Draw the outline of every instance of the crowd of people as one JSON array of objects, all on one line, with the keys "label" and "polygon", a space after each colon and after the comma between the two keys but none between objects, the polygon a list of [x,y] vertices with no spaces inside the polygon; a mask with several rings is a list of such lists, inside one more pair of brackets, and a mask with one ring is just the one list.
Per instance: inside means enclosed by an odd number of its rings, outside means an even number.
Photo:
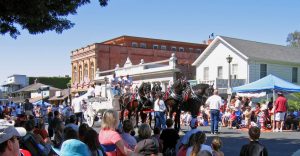
[{"label": "crowd of people", "polygon": [[[161,96],[158,94],[154,103],[154,114],[156,121],[155,127],[153,131],[148,124],[140,124],[137,135],[130,120],[126,120],[122,123],[119,122],[119,113],[113,110],[108,110],[102,115],[101,130],[97,132],[82,121],[83,106],[81,102],[73,101],[73,105],[64,107],[71,110],[67,115],[60,107],[51,106],[46,109],[38,105],[34,105],[26,99],[24,105],[17,105],[12,103],[0,106],[0,155],[30,155],[34,156],[39,155],[59,155],[63,156],[72,155],[110,156],[127,155],[146,155],[187,156],[222,156],[225,154],[221,151],[222,143],[221,138],[216,135],[220,133],[219,126],[238,127],[244,127],[248,129],[250,143],[242,147],[240,154],[241,156],[254,155],[268,155],[265,147],[258,142],[261,130],[268,128],[274,128],[275,132],[285,129],[299,128],[299,122],[295,115],[292,119],[290,114],[286,115],[287,109],[287,101],[283,94],[279,93],[274,105],[270,102],[261,106],[260,103],[253,104],[250,98],[241,98],[237,96],[228,103],[218,95],[218,91],[214,91],[213,95],[207,99],[205,107],[201,112],[197,118],[192,118],[189,113],[182,114],[183,124],[189,125],[191,129],[180,138],[179,132],[173,128],[173,119],[166,119],[165,112],[166,108]],[[207,135],[198,128],[202,125],[206,126],[210,125],[213,138],[210,144],[206,144]]]}]

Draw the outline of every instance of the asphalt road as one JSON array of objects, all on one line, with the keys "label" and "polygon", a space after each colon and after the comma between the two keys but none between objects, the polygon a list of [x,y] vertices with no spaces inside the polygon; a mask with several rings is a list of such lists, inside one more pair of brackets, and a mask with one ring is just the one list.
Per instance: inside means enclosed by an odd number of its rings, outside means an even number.
[{"label": "asphalt road", "polygon": [[[300,149],[300,132],[265,132],[261,134],[260,141],[263,145],[265,145],[268,151],[269,155],[270,156],[290,156],[295,152]],[[239,154],[241,147],[249,142],[248,135],[248,133],[246,132],[234,129],[222,128],[220,131],[219,138],[220,136],[223,142],[223,146],[221,150],[224,152],[225,156],[239,156]],[[207,125],[206,127],[199,127],[199,129],[205,132],[206,132],[207,138],[206,144],[209,145],[211,144],[211,141],[214,135],[210,135],[210,129]],[[188,127],[183,127],[182,132],[179,134],[183,135],[185,131],[189,130]],[[93,128],[97,130],[98,133],[99,131],[99,127],[95,127]]]}]

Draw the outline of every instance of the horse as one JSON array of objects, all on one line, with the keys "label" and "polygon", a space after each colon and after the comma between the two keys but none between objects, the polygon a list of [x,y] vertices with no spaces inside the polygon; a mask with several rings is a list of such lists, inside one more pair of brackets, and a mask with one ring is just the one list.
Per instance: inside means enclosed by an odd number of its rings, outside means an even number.
[{"label": "horse", "polygon": [[147,83],[143,82],[138,89],[138,107],[136,111],[136,126],[137,128],[139,117],[138,119],[138,114],[140,114],[142,122],[143,123],[145,123],[147,119],[147,112],[149,112],[149,125],[151,126],[152,117],[151,115],[151,111],[153,108],[153,99],[151,99],[151,85],[148,81]]},{"label": "horse", "polygon": [[[137,93],[125,93],[127,94],[122,94],[119,99],[120,108],[121,112],[120,118],[120,122],[123,123],[125,115],[126,110],[128,113],[127,115],[129,120],[133,121],[131,122],[136,122],[137,121],[131,118],[136,117],[135,112],[136,114],[139,103],[137,97],[138,96]],[[132,124],[136,125],[134,123]]]},{"label": "horse", "polygon": [[166,94],[171,95],[166,98],[165,97],[164,101],[166,105],[168,110],[169,118],[172,118],[174,113],[175,113],[174,126],[175,129],[178,130],[180,129],[180,114],[182,109],[182,105],[184,101],[183,93],[187,91],[185,90],[188,89],[188,82],[181,80],[183,79],[177,79],[179,80],[175,81],[170,90],[165,93]]},{"label": "horse", "polygon": [[194,118],[196,118],[198,116],[200,109],[201,106],[204,105],[208,97],[212,95],[214,90],[213,87],[213,85],[203,84],[198,84],[192,87],[189,86],[189,87],[185,93],[185,99],[183,105],[182,110],[185,111],[191,112],[191,116]]}]

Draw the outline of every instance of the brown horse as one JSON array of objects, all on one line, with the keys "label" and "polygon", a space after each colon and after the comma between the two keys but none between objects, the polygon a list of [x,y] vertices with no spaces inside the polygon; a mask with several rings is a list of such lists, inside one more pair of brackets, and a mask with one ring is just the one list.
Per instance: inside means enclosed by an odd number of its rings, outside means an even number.
[{"label": "brown horse", "polygon": [[[139,103],[137,98],[137,94],[135,93],[128,93],[121,95],[121,96],[119,100],[120,107],[121,109],[120,122],[124,123],[123,122],[125,117],[126,117],[125,112],[128,112],[127,116],[129,120],[133,121],[131,122],[136,122],[136,120],[131,118],[135,118],[136,117],[135,113],[136,114]],[[133,123],[134,125],[136,124],[134,123]]]}]

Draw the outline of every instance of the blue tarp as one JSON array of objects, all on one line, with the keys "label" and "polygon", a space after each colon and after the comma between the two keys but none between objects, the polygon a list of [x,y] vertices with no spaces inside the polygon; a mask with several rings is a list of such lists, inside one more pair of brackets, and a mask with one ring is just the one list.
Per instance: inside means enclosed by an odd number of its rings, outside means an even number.
[{"label": "blue tarp", "polygon": [[[32,104],[34,105],[38,105],[42,106],[42,100],[40,100],[34,103]],[[44,106],[47,106],[45,107],[52,105],[44,101],[43,104],[44,102]]]},{"label": "blue tarp", "polygon": [[244,86],[235,87],[233,88],[233,92],[241,92],[239,93],[248,92],[263,92],[261,91],[272,92],[273,90],[277,91],[288,92],[300,92],[300,86],[294,84],[287,81],[281,79],[271,74],[263,78],[248,84],[242,85]]}]

